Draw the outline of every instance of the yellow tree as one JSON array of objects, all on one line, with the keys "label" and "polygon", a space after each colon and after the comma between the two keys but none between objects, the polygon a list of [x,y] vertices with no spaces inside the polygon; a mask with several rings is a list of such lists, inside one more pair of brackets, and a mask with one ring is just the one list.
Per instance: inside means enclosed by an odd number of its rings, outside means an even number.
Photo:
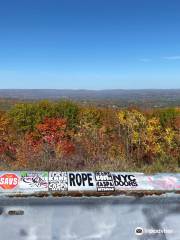
[{"label": "yellow tree", "polygon": [[142,143],[144,148],[145,154],[144,158],[148,163],[152,162],[152,161],[156,155],[161,154],[163,153],[162,144],[161,146],[162,138],[162,130],[159,119],[154,117],[150,119],[149,119],[146,124],[146,128],[144,132],[143,142]]},{"label": "yellow tree", "polygon": [[137,148],[137,155],[139,155],[139,150],[140,152],[142,134],[146,125],[146,117],[140,112],[136,110],[130,110],[132,111],[126,110],[125,111],[121,111],[118,113],[120,128],[120,134],[124,136],[124,139],[126,143],[126,150],[128,158],[130,156],[132,157],[134,147],[135,148]]}]

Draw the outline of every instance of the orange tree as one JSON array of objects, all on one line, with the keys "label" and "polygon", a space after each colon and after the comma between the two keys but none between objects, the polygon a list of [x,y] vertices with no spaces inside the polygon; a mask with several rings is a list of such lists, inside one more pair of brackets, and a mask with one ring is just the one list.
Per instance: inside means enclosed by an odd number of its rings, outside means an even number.
[{"label": "orange tree", "polygon": [[26,139],[29,145],[33,147],[35,151],[40,150],[40,149],[51,154],[51,155],[58,154],[61,156],[64,156],[72,154],[75,150],[74,145],[72,142],[72,138],[71,133],[67,128],[67,121],[66,119],[56,118],[45,118],[44,122],[37,125],[36,126],[34,131],[26,135]]},{"label": "orange tree", "polygon": [[7,115],[6,113],[2,112],[0,112],[0,153],[1,159],[5,161],[8,160],[15,160],[16,148],[16,144],[17,140],[15,136],[12,128],[11,127],[11,120]]}]

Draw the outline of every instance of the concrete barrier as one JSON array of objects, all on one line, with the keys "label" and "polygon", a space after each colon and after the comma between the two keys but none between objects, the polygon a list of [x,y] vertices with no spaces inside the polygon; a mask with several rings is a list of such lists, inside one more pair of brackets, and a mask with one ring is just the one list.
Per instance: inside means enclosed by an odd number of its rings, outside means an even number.
[{"label": "concrete barrier", "polygon": [[145,196],[141,198],[133,196],[125,196],[87,197],[66,197],[56,198],[52,197],[44,198],[31,197],[25,198],[14,198],[0,197],[0,239],[5,240],[66,240],[151,240],[180,240],[180,230],[179,226],[180,218],[180,198],[172,192],[171,197],[157,196]]},{"label": "concrete barrier", "polygon": [[180,174],[176,174],[170,173],[164,174],[146,175],[142,173],[122,172],[51,172],[43,171],[45,172],[35,171],[7,171],[5,172],[0,172],[0,194],[7,195],[16,195],[45,194],[49,195],[51,194],[72,195],[76,193],[90,194],[95,195],[100,195],[122,193],[129,193],[146,192],[150,193],[159,192],[180,192]]},{"label": "concrete barrier", "polygon": [[1,238],[5,240],[13,239],[18,240],[22,239],[27,240],[115,240],[123,239],[126,240],[151,240],[176,240],[180,239],[180,230],[179,226],[180,218],[180,198],[178,194],[180,191],[180,174],[164,174],[146,175],[142,173],[110,172],[41,172],[25,171],[13,172],[0,172],[0,228]]}]

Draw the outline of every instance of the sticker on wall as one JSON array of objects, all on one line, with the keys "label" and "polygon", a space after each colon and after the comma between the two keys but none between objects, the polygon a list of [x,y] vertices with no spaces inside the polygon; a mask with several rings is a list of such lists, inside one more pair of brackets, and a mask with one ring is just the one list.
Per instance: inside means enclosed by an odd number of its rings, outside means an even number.
[{"label": "sticker on wall", "polygon": [[49,190],[52,191],[68,191],[68,177],[67,172],[49,172]]},{"label": "sticker on wall", "polygon": [[128,174],[124,173],[125,174],[121,173],[112,173],[113,178],[114,182],[115,188],[120,190],[123,189],[137,189],[138,185],[137,178],[138,177],[133,174],[127,173]]},{"label": "sticker on wall", "polygon": [[0,176],[0,187],[5,190],[11,190],[15,188],[17,187],[15,186],[17,186],[19,182],[19,178],[16,174],[12,173],[6,173]]},{"label": "sticker on wall", "polygon": [[85,191],[89,190],[92,191],[96,191],[96,185],[95,180],[94,173],[90,172],[68,172],[68,191]]},{"label": "sticker on wall", "polygon": [[[138,176],[134,175],[135,174],[127,173],[112,173],[113,179],[114,181],[115,189],[120,190],[130,190],[137,189],[135,190],[139,189],[138,180],[137,182]],[[141,177],[141,173],[139,176],[140,177]]]},{"label": "sticker on wall", "polygon": [[108,192],[115,191],[115,188],[113,178],[110,172],[96,172],[95,175],[95,177],[97,189],[98,192]]},{"label": "sticker on wall", "polygon": [[48,172],[33,172],[23,171],[25,172],[21,172],[21,176],[20,187],[22,189],[28,189],[40,191],[48,191]]}]

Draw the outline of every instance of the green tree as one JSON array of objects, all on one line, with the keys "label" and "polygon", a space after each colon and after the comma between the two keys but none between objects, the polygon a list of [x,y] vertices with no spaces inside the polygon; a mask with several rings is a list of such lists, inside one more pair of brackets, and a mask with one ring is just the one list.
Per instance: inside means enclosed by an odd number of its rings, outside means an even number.
[{"label": "green tree", "polygon": [[155,117],[159,118],[160,122],[160,123],[162,126],[164,128],[168,126],[170,127],[174,125],[174,123],[175,119],[178,114],[178,113],[175,108],[169,108],[165,109],[162,109],[155,112],[154,115]]},{"label": "green tree", "polygon": [[13,123],[18,132],[20,132],[24,133],[28,131],[33,131],[35,126],[36,125],[38,121],[36,117],[37,117],[37,105],[33,103],[23,103],[21,104],[17,104],[13,107],[9,113],[10,117],[13,119]]},{"label": "green tree", "polygon": [[53,117],[64,118],[68,120],[68,126],[71,128],[75,128],[78,122],[78,117],[80,110],[80,109],[79,105],[71,101],[67,100],[62,100],[58,102],[55,105],[54,109],[54,113]]},{"label": "green tree", "polygon": [[18,104],[13,107],[10,111],[9,114],[10,116],[13,120],[14,125],[18,132],[24,133],[33,131],[35,129],[36,125],[44,121],[45,118],[63,118],[67,119],[69,125],[68,126],[72,128],[76,126],[77,122],[79,109],[78,105],[70,101],[51,102],[47,100],[43,100],[35,103],[28,103]]}]

